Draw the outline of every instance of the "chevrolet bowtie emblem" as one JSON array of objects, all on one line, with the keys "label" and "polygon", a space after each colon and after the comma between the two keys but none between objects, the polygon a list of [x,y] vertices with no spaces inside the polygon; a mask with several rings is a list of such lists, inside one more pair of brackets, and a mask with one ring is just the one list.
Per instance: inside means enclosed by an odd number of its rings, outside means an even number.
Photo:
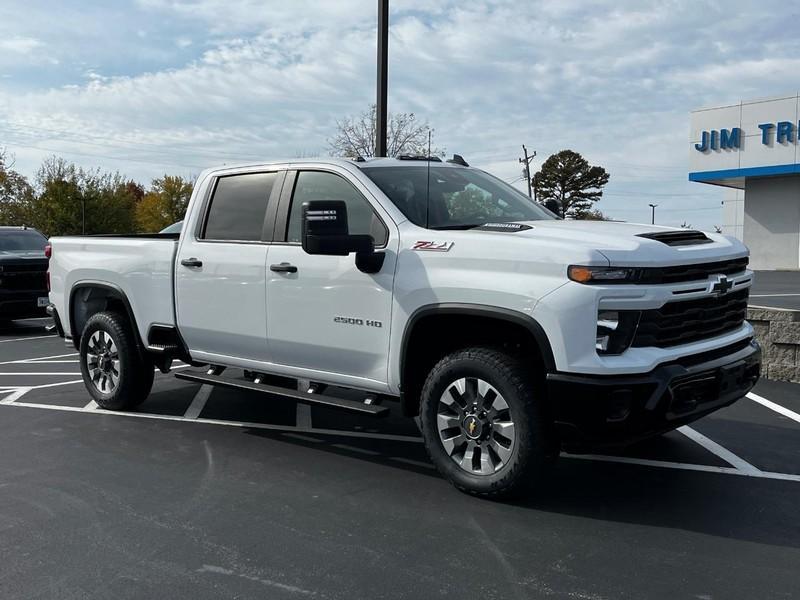
[{"label": "chevrolet bowtie emblem", "polygon": [[724,295],[733,288],[734,284],[724,275],[719,275],[717,280],[712,286],[710,291],[718,296]]}]

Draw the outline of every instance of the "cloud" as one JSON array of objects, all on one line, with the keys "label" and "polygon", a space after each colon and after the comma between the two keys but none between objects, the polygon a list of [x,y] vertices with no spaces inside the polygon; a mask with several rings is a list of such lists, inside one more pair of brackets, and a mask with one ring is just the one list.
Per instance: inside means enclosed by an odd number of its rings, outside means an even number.
[{"label": "cloud", "polygon": [[[762,3],[551,0],[521,3],[508,0],[443,1],[427,6],[411,0],[392,2],[390,50],[390,110],[414,112],[435,127],[435,142],[510,181],[519,176],[521,143],[538,151],[535,165],[562,148],[573,148],[611,171],[611,184],[599,207],[613,216],[649,221],[647,192],[658,193],[665,215],[691,208],[717,206],[720,190],[686,182],[688,113],[692,108],[782,92],[797,71],[800,43],[783,26],[787,11],[765,11]],[[0,44],[12,41],[1,23],[44,45],[29,46],[28,57],[46,52],[62,62],[33,71],[0,63],[7,77],[0,89],[0,142],[18,153],[20,167],[31,175],[43,155],[55,150],[83,164],[109,166],[144,180],[170,170],[194,170],[217,163],[324,153],[337,119],[359,113],[373,101],[375,92],[375,4],[356,0],[269,3],[253,0],[141,0],[128,5],[102,4],[76,18],[76,0],[51,9],[57,13],[47,20],[33,8],[18,14],[0,13]],[[714,212],[697,213],[707,227],[719,221]],[[30,23],[45,23],[38,34]]]},{"label": "cloud", "polygon": [[28,54],[43,46],[41,41],[33,37],[18,36],[0,40],[0,51],[5,51],[20,54]]}]

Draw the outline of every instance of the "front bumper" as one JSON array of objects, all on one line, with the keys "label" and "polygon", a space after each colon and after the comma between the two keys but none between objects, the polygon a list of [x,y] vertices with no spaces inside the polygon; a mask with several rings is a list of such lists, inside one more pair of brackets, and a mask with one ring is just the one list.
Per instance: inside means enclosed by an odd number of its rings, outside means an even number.
[{"label": "front bumper", "polygon": [[574,450],[598,447],[624,445],[676,428],[733,403],[750,391],[760,377],[761,348],[753,338],[712,352],[686,357],[681,360],[659,366],[649,373],[640,375],[618,376],[578,375],[562,373],[548,373],[547,381],[551,410],[565,446]]},{"label": "front bumper", "polygon": [[38,298],[47,297],[48,293],[47,290],[25,290],[21,291],[11,290],[0,290],[0,317],[10,319],[17,319],[38,317],[42,317],[46,316],[46,308],[42,306],[38,306]]}]

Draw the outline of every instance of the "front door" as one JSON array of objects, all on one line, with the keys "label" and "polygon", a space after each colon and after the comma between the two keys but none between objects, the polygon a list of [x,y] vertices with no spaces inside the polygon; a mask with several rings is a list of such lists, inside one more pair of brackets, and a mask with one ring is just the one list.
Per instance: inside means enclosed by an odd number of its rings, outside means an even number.
[{"label": "front door", "polygon": [[249,172],[216,177],[211,183],[212,191],[205,207],[197,211],[199,218],[185,225],[191,229],[183,233],[176,264],[176,310],[179,329],[191,353],[212,363],[214,357],[247,359],[265,362],[269,360],[266,315],[266,259],[275,208],[284,172]]},{"label": "front door", "polygon": [[[387,372],[393,280],[398,242],[396,229],[387,227],[388,217],[380,215],[370,204],[362,191],[342,176],[331,171],[305,170],[287,175],[281,211],[285,211],[289,194],[288,218],[278,217],[275,234],[276,242],[283,236],[285,243],[275,243],[270,248],[267,293],[269,339],[273,362],[283,365],[321,371],[335,375],[386,383]],[[323,256],[306,254],[300,245],[302,203],[310,200],[343,200],[347,205],[350,234],[372,234],[377,251],[386,255],[380,272],[372,274],[362,272],[355,266],[355,256]],[[279,269],[288,265],[297,269],[292,272]],[[285,224],[285,232],[276,229]]]}]

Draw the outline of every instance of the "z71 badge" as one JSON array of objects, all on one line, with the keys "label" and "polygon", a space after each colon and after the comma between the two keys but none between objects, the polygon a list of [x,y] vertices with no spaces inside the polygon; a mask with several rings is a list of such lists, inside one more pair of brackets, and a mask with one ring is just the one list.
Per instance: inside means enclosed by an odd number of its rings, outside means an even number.
[{"label": "z71 badge", "polygon": [[448,252],[454,244],[454,242],[448,241],[444,242],[432,241],[417,241],[412,248],[414,251],[431,251]]}]

